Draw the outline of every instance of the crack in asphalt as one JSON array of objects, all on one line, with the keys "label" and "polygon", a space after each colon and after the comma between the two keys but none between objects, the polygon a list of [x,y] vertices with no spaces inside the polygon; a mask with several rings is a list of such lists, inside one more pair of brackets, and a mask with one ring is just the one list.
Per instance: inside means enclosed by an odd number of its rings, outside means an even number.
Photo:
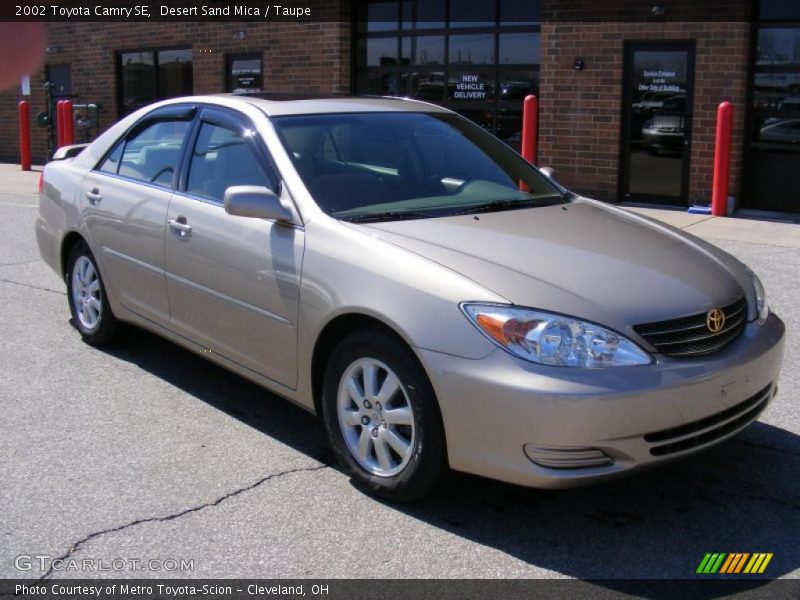
[{"label": "crack in asphalt", "polygon": [[14,266],[18,266],[32,264],[40,262],[40,259],[31,259],[33,260],[15,262],[7,263],[0,263],[0,268]]},{"label": "crack in asphalt", "polygon": [[142,524],[166,522],[216,506],[229,499],[253,490],[271,480],[288,475],[301,472],[312,472],[321,470],[331,467],[334,463],[328,462],[317,466],[296,468],[278,472],[266,476],[245,487],[239,488],[220,497],[215,500],[160,517],[153,517],[138,519],[122,525],[92,533],[71,544],[66,553],[52,560],[48,569],[38,580],[42,581],[48,579],[53,573],[53,564],[57,561],[63,561],[70,558],[85,544],[95,539],[108,534],[115,533]]},{"label": "crack in asphalt", "polygon": [[6,283],[37,290],[44,291],[61,295],[66,295],[66,292],[49,288],[34,285],[7,279],[0,278],[0,283]]}]

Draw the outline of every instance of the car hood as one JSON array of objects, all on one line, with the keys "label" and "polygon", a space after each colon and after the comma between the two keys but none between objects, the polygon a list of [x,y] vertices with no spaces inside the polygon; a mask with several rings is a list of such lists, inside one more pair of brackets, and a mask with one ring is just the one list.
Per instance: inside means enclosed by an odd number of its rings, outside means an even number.
[{"label": "car hood", "polygon": [[687,316],[725,305],[745,295],[743,284],[749,277],[745,267],[728,255],[703,242],[643,217],[593,201],[581,199],[568,204],[463,216],[374,223],[360,226],[381,239],[427,258],[471,279],[514,304],[567,314],[598,322],[620,331],[631,332],[633,325]]}]

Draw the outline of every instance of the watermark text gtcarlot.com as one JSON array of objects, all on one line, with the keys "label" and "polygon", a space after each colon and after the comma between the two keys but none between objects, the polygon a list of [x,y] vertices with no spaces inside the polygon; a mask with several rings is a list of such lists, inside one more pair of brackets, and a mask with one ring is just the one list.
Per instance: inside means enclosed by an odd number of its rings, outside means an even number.
[{"label": "watermark text gtcarlot.com", "polygon": [[65,572],[114,572],[129,571],[152,572],[189,572],[194,571],[194,559],[158,558],[123,558],[119,557],[111,559],[105,558],[61,558],[39,554],[31,555],[21,554],[14,559],[14,566],[18,571]]}]

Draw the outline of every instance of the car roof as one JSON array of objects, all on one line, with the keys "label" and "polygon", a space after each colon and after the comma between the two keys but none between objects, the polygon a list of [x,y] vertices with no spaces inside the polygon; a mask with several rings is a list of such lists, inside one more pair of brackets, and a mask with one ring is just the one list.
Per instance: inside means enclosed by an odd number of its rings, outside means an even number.
[{"label": "car roof", "polygon": [[230,100],[247,103],[257,107],[269,116],[342,113],[371,112],[415,112],[450,113],[451,111],[435,104],[407,98],[340,95],[253,94],[222,94],[216,97],[224,97]]}]

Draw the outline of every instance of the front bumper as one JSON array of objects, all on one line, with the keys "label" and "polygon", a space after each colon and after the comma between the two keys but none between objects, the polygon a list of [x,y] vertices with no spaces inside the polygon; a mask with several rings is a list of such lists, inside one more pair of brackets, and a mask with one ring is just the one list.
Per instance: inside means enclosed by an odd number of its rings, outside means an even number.
[{"label": "front bumper", "polygon": [[[599,369],[547,367],[520,360],[498,348],[482,360],[469,360],[427,350],[418,350],[436,391],[444,422],[451,468],[521,485],[550,488],[569,487],[590,483],[691,454],[725,440],[756,419],[774,394],[784,351],[784,325],[778,317],[771,314],[763,324],[749,323],[739,338],[722,350],[709,356],[690,359],[657,358],[655,365]],[[564,456],[589,456],[588,450],[598,450],[612,460],[594,467],[554,468],[535,463],[524,453],[527,445],[529,455],[535,447],[555,457],[564,449]]]}]

